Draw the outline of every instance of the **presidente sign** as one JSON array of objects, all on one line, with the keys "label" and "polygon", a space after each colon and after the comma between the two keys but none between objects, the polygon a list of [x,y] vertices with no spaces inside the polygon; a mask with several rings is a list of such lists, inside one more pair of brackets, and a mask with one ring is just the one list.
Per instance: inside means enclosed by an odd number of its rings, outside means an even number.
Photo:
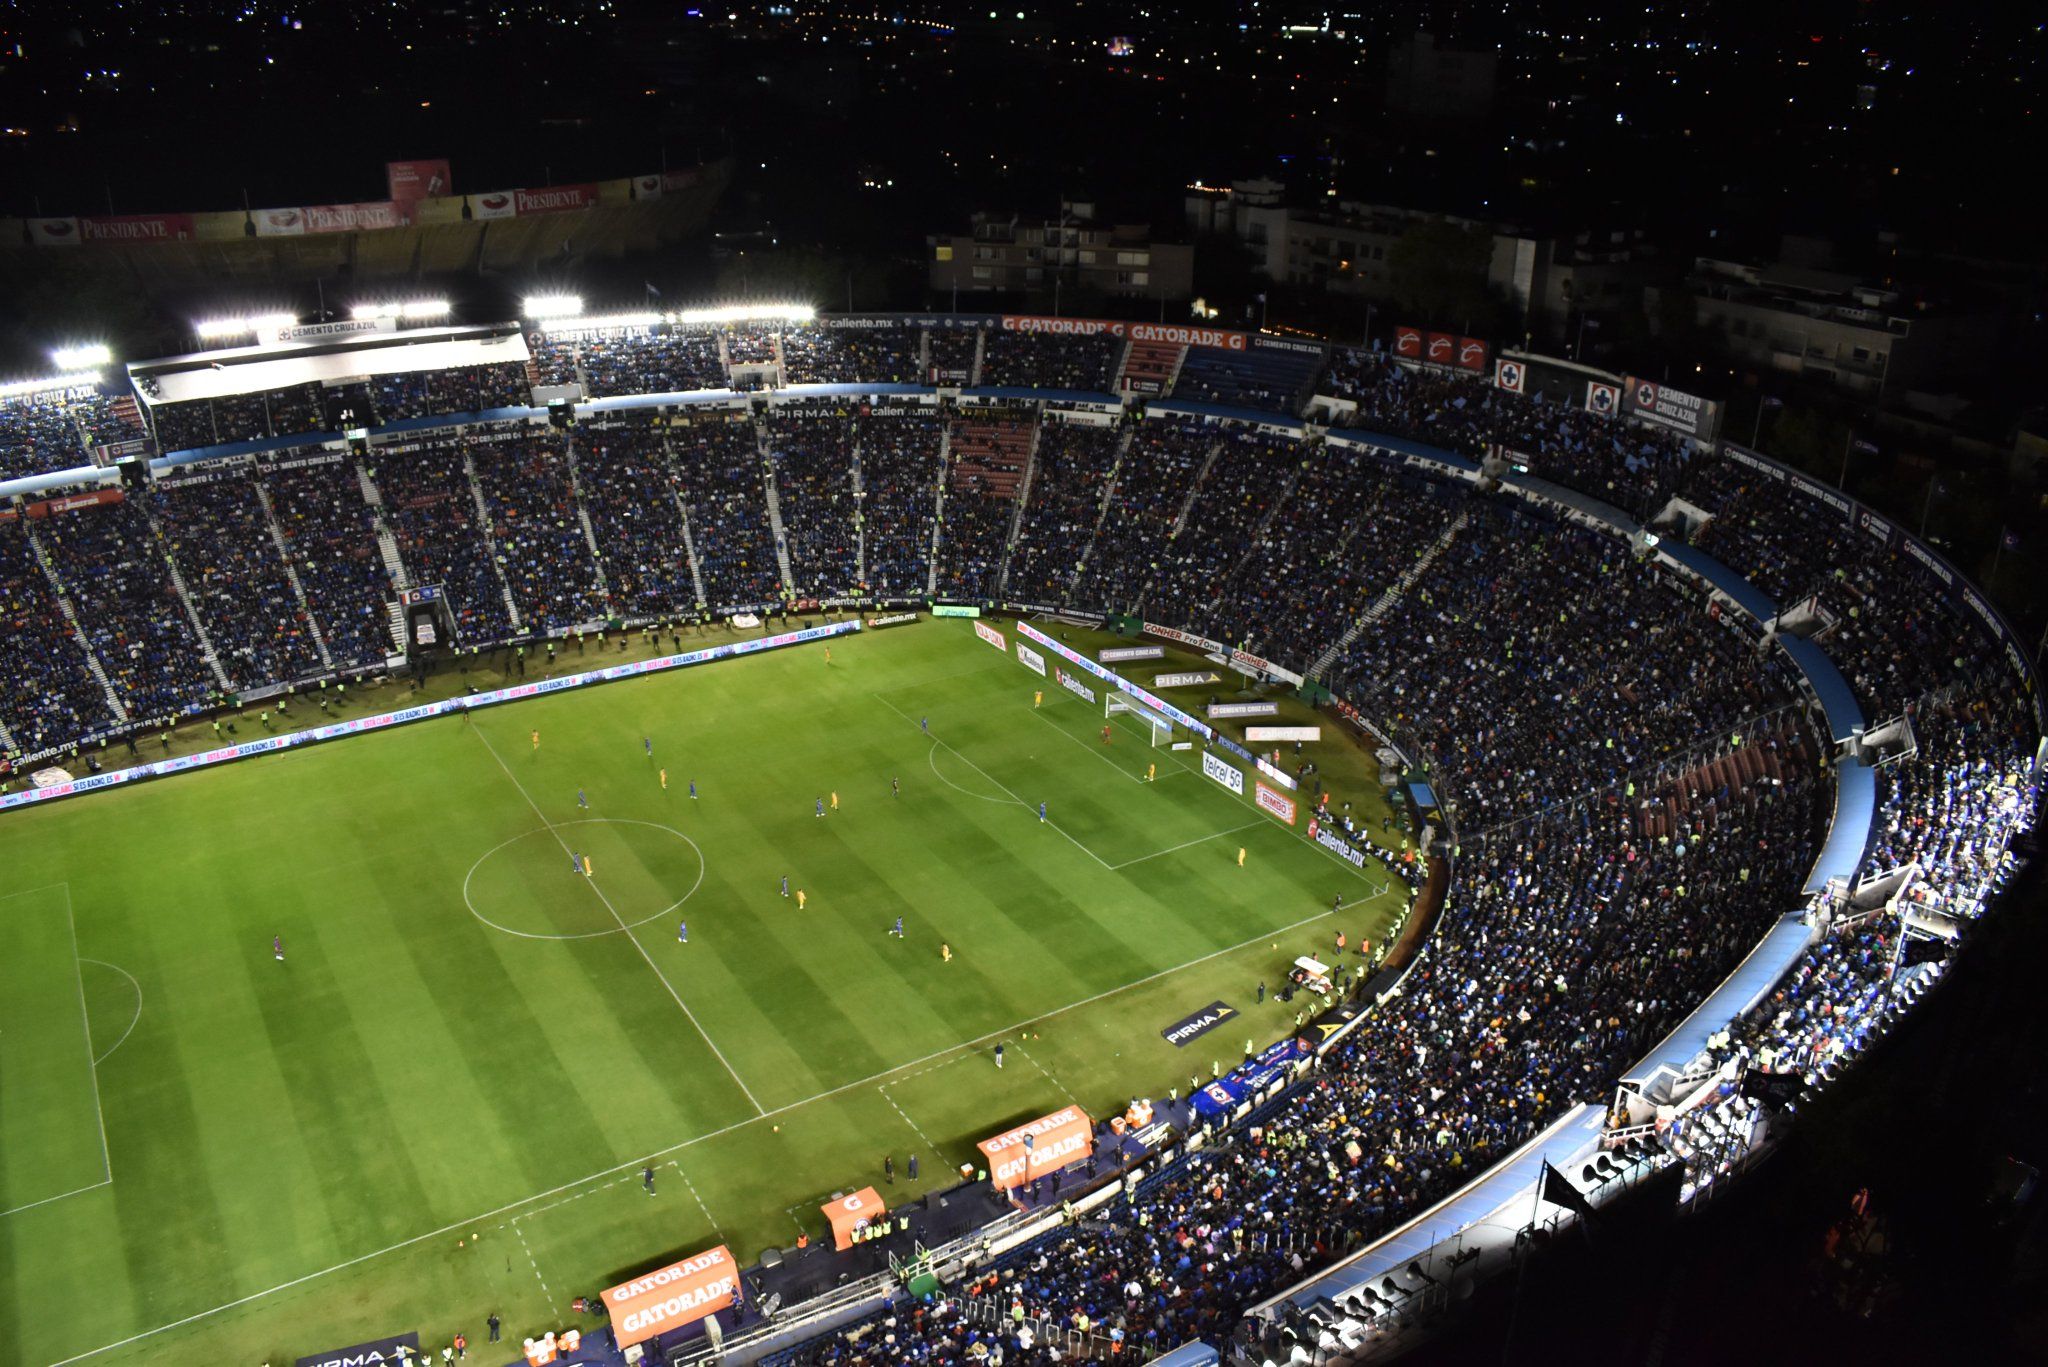
[{"label": "presidente sign", "polygon": [[1100,336],[1137,341],[1208,347],[1242,352],[1249,348],[1251,334],[1235,331],[1182,325],[1022,315],[1002,315],[1000,322],[1002,330],[1085,336]]},{"label": "presidente sign", "polygon": [[739,1268],[727,1247],[719,1246],[607,1289],[602,1295],[621,1349],[689,1324],[736,1303],[740,1294]]},{"label": "presidente sign", "polygon": [[1219,1026],[1236,1015],[1234,1008],[1219,1000],[1161,1030],[1163,1038],[1177,1047],[1185,1047],[1196,1039]]}]

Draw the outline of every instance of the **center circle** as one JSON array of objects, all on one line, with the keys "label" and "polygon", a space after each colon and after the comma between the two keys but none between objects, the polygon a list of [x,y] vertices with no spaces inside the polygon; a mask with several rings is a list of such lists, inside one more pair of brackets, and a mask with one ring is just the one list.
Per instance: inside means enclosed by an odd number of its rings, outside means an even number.
[{"label": "center circle", "polygon": [[495,930],[525,939],[574,940],[621,934],[674,913],[695,893],[704,878],[705,862],[696,841],[675,828],[651,822],[619,818],[585,818],[522,833],[486,851],[470,868],[463,882],[464,903],[475,918]]}]

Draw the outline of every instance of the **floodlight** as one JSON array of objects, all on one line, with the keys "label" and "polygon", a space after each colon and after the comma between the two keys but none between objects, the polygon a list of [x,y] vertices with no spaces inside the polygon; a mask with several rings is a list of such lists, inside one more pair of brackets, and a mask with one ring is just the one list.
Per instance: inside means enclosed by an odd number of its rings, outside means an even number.
[{"label": "floodlight", "polygon": [[89,344],[73,347],[53,349],[51,356],[60,369],[67,371],[78,371],[109,364],[113,358],[110,348],[103,344]]},{"label": "floodlight", "polygon": [[523,311],[527,317],[535,319],[549,319],[569,317],[581,314],[583,310],[583,302],[579,295],[530,295],[523,300]]}]

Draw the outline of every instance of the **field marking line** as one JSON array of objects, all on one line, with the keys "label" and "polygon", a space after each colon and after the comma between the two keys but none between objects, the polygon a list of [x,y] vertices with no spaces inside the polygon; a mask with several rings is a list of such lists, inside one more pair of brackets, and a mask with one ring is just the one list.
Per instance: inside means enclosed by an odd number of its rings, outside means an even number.
[{"label": "field marking line", "polygon": [[877,1090],[918,1137],[932,1157],[943,1169],[945,1165],[943,1157],[938,1153],[937,1147],[916,1122],[902,1107],[888,1090],[889,1083],[877,1084]]},{"label": "field marking line", "polygon": [[513,1230],[528,1258],[530,1265],[545,1297],[551,1297],[551,1291],[539,1269],[537,1261],[524,1235],[523,1231],[519,1229],[517,1221],[512,1224]]},{"label": "field marking line", "polygon": [[1115,769],[1120,775],[1141,785],[1147,782],[1142,775],[1127,769],[1099,749],[1090,745],[1044,714],[1042,708],[1033,708],[1031,713],[1053,727],[1058,733],[1081,747],[1088,753]]},{"label": "field marking line", "polygon": [[931,749],[928,753],[928,765],[936,777],[943,783],[964,795],[988,802],[1006,805],[1014,799],[1006,797],[995,797],[974,792],[961,786],[945,776],[936,766],[935,757],[941,743],[934,739]]},{"label": "field marking line", "polygon": [[1068,1099],[1071,1104],[1079,1106],[1078,1098],[1020,1042],[1017,1047],[1019,1052]]},{"label": "field marking line", "polygon": [[[462,891],[466,907],[478,921],[494,930],[520,938],[544,941],[569,941],[607,937],[622,933],[620,928],[570,934],[545,934],[522,931],[499,925],[478,911],[469,894],[474,875],[493,854],[532,836],[554,831],[527,831],[506,840],[488,850],[473,863],[463,882]],[[699,874],[688,892],[667,907],[623,928],[627,931],[663,918],[674,912],[693,897],[700,888],[709,866],[699,845],[690,837],[676,828],[659,823],[627,818],[586,818],[560,824],[564,826],[591,824],[644,826],[674,835],[692,848],[700,862]]]},{"label": "field marking line", "polygon": [[69,883],[67,881],[58,883],[17,890],[4,893],[0,893],[0,901],[8,900],[16,897],[27,896],[36,893],[49,891],[59,888],[65,888],[68,896]]},{"label": "field marking line", "polygon": [[1204,843],[1270,824],[1266,818],[1258,818],[1248,823],[1187,841],[1181,844],[1124,861],[1110,867],[1119,870]]},{"label": "field marking line", "polygon": [[729,1243],[724,1233],[704,1202],[679,1160],[669,1159],[666,1165],[674,1169],[687,1188],[714,1232],[722,1243]]},{"label": "field marking line", "polygon": [[130,1022],[118,1040],[93,1062],[96,1066],[114,1053],[125,1041],[139,1022],[143,1007],[144,997],[141,987],[132,974],[114,964],[98,960],[87,960],[80,958],[79,963],[89,963],[115,971],[125,978],[134,989],[136,998],[135,1010]]},{"label": "field marking line", "polygon": [[[74,974],[77,986],[86,1056],[90,1059],[93,1055],[89,1016],[83,985],[82,960],[79,951],[70,885],[68,881],[63,884],[66,910],[74,951]],[[106,1182],[112,1182],[111,1160],[97,1071],[97,1061],[93,1060],[90,1067]]]},{"label": "field marking line", "polygon": [[110,1185],[112,1180],[109,1176],[95,1183],[0,1211],[0,1218],[33,1209]]},{"label": "field marking line", "polygon": [[[531,1204],[620,1173],[630,1176],[647,1165],[756,1123],[882,1080],[955,1054],[964,1059],[978,1046],[1033,1025],[1249,947],[1262,940],[1275,939],[1332,914],[1321,910],[1289,925],[1268,930],[1235,944],[992,1032],[935,1051],[892,1068],[690,1138],[644,1156],[599,1171],[327,1267],[49,1364],[48,1367],[67,1367],[306,1284],[446,1234],[492,1220]],[[791,1213],[798,1207],[792,1203],[784,1212]]]},{"label": "field marking line", "polygon": [[[620,928],[744,1094],[759,1116],[768,1114],[655,961],[635,935],[593,877],[585,877],[585,881],[617,922]],[[475,734],[512,783],[571,859],[575,860],[575,853],[517,778],[480,727],[471,727],[470,731]]]},{"label": "field marking line", "polygon": [[[934,737],[935,745],[942,746],[1008,796],[1010,801],[1032,813],[1035,809],[958,750],[942,740]],[[1045,819],[1040,823],[1050,827],[1107,869],[1113,869],[1111,865],[1084,843],[1051,820]],[[873,693],[872,696],[914,726],[919,723],[879,693]]]}]

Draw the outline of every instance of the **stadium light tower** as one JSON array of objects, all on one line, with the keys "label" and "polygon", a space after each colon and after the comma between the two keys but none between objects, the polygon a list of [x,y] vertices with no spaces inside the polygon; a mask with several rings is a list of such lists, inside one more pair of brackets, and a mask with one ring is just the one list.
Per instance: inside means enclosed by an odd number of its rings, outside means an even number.
[{"label": "stadium light tower", "polygon": [[113,358],[110,348],[103,344],[88,344],[72,347],[56,348],[51,353],[52,358],[60,370],[70,372],[92,369],[109,364]]},{"label": "stadium light tower", "polygon": [[583,301],[580,296],[562,294],[527,296],[523,301],[523,312],[529,319],[549,319],[578,316],[583,312]]}]

